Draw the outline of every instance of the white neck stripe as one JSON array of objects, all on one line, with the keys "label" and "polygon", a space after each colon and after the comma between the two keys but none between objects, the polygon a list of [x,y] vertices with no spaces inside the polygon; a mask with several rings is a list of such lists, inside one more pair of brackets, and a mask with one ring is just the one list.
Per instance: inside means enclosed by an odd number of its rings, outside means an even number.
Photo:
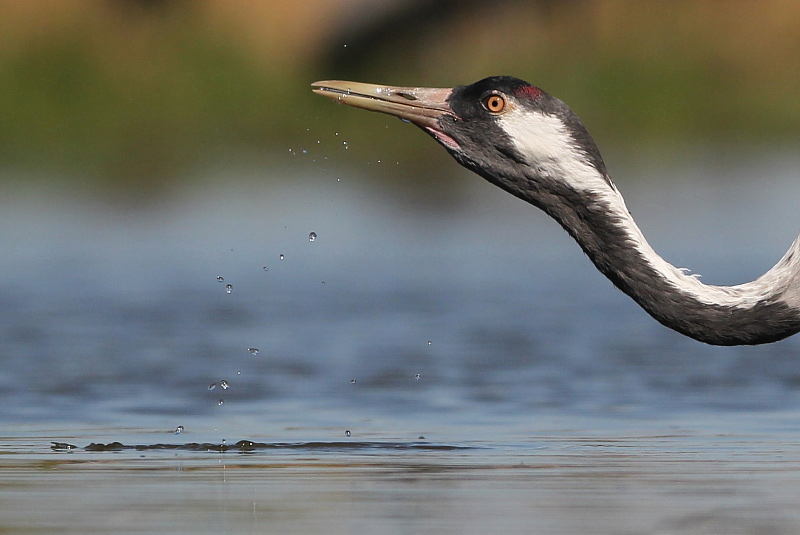
[{"label": "white neck stripe", "polygon": [[[630,214],[621,195],[589,161],[586,154],[578,146],[565,125],[557,116],[517,108],[497,118],[499,123],[534,174],[554,180],[568,182],[569,187],[605,202],[609,209],[608,219],[618,221],[642,259],[647,264],[677,290],[703,304],[750,308],[774,293],[778,287],[790,292],[784,297],[790,305],[792,300],[800,302],[800,289],[794,290],[791,285],[800,282],[796,281],[800,256],[800,236],[785,257],[769,271],[754,281],[734,286],[705,285],[694,275],[690,275],[668,263],[653,250]],[[786,262],[793,250],[792,262]]]}]

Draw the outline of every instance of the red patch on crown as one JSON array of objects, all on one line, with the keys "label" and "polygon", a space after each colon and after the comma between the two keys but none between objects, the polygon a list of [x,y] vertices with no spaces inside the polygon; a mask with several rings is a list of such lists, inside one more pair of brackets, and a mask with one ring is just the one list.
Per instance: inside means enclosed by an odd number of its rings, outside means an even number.
[{"label": "red patch on crown", "polygon": [[538,99],[541,95],[541,90],[536,87],[529,85],[523,85],[514,90],[514,95],[519,98]]}]

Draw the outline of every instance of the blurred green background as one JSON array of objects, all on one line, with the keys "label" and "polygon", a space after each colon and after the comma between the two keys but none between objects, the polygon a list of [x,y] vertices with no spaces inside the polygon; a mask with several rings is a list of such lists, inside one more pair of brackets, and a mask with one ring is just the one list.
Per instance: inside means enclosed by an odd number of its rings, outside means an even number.
[{"label": "blurred green background", "polygon": [[[524,78],[566,101],[582,118],[601,146],[623,154],[643,151],[656,154],[698,146],[794,146],[800,138],[800,3],[791,0],[751,1],[693,0],[662,2],[623,0],[462,1],[326,0],[287,1],[205,0],[2,0],[0,12],[0,180],[51,183],[84,189],[108,198],[143,202],[188,185],[204,166],[270,165],[340,130],[350,142],[349,162],[378,155],[403,162],[402,173],[414,176],[414,169],[455,168],[430,139],[407,127],[376,136],[376,128],[387,120],[353,110],[343,111],[309,92],[310,81],[341,78],[401,85],[447,86],[468,83],[491,74],[510,74]],[[391,179],[396,172],[386,165],[380,175]]]}]

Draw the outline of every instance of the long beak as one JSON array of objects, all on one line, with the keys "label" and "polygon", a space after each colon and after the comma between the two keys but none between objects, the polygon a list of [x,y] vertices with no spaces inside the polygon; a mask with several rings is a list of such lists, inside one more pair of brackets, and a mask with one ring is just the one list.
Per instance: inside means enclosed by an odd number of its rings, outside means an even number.
[{"label": "long beak", "polygon": [[455,116],[446,100],[453,91],[449,88],[428,88],[396,87],[346,81],[319,81],[312,84],[313,92],[351,106],[388,114],[424,127],[438,129],[438,119],[445,115]]}]

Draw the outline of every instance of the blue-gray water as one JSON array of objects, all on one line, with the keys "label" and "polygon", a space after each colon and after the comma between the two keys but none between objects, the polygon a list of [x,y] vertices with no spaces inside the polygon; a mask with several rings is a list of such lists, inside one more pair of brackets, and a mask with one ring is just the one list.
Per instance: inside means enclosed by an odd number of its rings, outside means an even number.
[{"label": "blue-gray water", "polygon": [[[464,191],[425,202],[369,180],[381,168],[375,164],[359,175],[312,166],[262,170],[246,177],[210,173],[205,185],[140,210],[92,202],[73,192],[6,186],[0,204],[0,291],[3,320],[0,329],[1,462],[0,531],[228,532],[525,533],[794,533],[800,529],[795,497],[800,493],[800,337],[761,347],[717,348],[696,343],[661,327],[600,276],[561,229],[540,213],[469,174],[463,174]],[[631,166],[617,181],[634,215],[658,252],[674,264],[701,273],[706,282],[728,284],[753,279],[777,261],[800,229],[800,164],[792,158],[746,159],[729,167],[691,162],[668,169]],[[88,443],[139,445],[203,443],[231,445],[242,438],[270,446],[246,453],[163,449],[86,452]],[[51,450],[51,440],[79,446],[77,451]],[[642,182],[624,178],[650,168]]]}]

